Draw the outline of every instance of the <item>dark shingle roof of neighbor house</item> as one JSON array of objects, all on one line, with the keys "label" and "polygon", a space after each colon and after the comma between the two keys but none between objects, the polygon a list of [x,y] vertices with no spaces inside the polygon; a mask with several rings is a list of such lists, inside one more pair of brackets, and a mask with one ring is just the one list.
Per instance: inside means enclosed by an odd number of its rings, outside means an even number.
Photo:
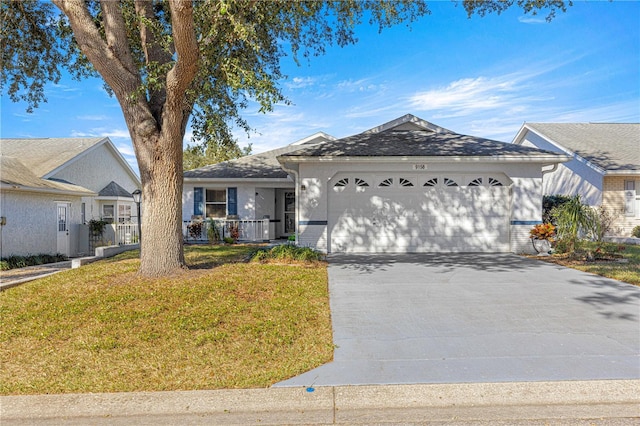
[{"label": "dark shingle roof of neighbor house", "polygon": [[276,157],[298,149],[306,144],[310,145],[319,143],[328,140],[332,140],[335,138],[323,132],[318,132],[302,140],[284,147],[253,155],[246,156],[241,158],[207,166],[184,172],[184,178],[207,179],[260,179],[264,178],[273,179],[286,179],[289,175],[282,168]]},{"label": "dark shingle roof of neighbor house", "polygon": [[276,158],[278,156],[299,148],[299,146],[289,146],[282,148],[219,163],[184,172],[184,178],[218,178],[233,179],[237,178],[241,179],[262,178],[287,178],[288,173],[282,169]]},{"label": "dark shingle roof of neighbor house", "polygon": [[428,130],[391,130],[375,133],[367,132],[310,147],[297,150],[286,155],[288,157],[380,157],[384,156],[397,157],[482,157],[505,156],[558,155],[553,153],[541,150],[488,139],[458,134],[451,132],[436,132]]},{"label": "dark shingle roof of neighbor house", "polygon": [[104,137],[97,137],[95,138],[44,138],[22,139],[0,139],[0,153],[7,156],[17,158],[36,176],[41,177],[56,169],[88,149],[108,139]]},{"label": "dark shingle roof of neighbor house", "polygon": [[98,195],[102,197],[118,197],[133,198],[132,194],[127,191],[121,186],[112,180],[109,184],[99,191]]},{"label": "dark shingle roof of neighbor house", "polygon": [[640,123],[526,123],[527,127],[542,136],[556,143],[605,170],[615,171],[631,170],[640,171]]}]

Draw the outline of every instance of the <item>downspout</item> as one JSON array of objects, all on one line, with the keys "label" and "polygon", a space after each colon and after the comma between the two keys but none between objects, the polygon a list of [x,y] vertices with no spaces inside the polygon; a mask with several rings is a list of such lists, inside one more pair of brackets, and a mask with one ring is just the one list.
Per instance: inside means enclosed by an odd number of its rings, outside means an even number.
[{"label": "downspout", "polygon": [[299,242],[298,240],[299,234],[299,213],[300,209],[299,206],[300,194],[299,175],[298,171],[285,166],[286,163],[281,163],[282,169],[294,177],[295,191],[295,233],[294,231],[295,239],[295,243],[297,247]]},{"label": "downspout", "polygon": [[557,170],[559,163],[554,163],[551,168],[551,169],[542,170],[542,176],[544,180],[544,175],[555,172]]}]

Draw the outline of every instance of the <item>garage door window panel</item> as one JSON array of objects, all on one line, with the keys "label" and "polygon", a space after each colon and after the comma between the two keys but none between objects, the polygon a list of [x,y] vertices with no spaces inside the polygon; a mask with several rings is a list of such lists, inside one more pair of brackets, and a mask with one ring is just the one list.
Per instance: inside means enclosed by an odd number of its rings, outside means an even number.
[{"label": "garage door window panel", "polygon": [[394,183],[394,179],[390,177],[391,178],[386,178],[381,181],[378,185],[378,188],[385,188],[392,187]]}]

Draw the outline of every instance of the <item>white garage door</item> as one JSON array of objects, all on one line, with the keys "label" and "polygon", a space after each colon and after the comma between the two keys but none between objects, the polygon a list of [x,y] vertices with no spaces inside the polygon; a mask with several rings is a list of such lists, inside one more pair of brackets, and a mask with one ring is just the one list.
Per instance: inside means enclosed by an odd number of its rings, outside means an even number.
[{"label": "white garage door", "polygon": [[328,223],[331,252],[378,253],[444,252],[509,252],[510,182],[504,174],[447,175],[402,175],[389,173],[375,175],[355,174],[338,175],[330,180]]}]

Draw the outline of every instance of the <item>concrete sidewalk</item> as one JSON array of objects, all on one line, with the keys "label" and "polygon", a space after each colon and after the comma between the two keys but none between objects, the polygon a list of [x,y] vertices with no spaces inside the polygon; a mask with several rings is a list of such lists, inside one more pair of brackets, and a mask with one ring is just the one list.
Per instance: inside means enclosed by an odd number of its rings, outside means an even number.
[{"label": "concrete sidewalk", "polygon": [[82,425],[86,424],[101,425],[235,424],[301,424],[312,425],[325,424],[428,423],[451,424],[572,424],[606,425],[640,424],[640,380],[614,380],[605,381],[445,384],[382,386],[357,386],[306,388],[281,388],[234,390],[53,395],[0,397],[1,425]]}]

